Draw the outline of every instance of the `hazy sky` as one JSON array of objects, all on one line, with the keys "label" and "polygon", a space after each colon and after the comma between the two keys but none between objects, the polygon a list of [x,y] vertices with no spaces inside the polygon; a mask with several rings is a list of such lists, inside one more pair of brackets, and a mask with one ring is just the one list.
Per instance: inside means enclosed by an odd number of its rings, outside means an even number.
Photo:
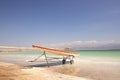
[{"label": "hazy sky", "polygon": [[87,41],[91,40],[102,41],[112,41],[110,40],[119,41],[120,39],[120,0],[0,0],[0,45],[24,46],[30,46],[33,44],[43,45],[47,44],[56,43],[62,43],[78,41]]}]

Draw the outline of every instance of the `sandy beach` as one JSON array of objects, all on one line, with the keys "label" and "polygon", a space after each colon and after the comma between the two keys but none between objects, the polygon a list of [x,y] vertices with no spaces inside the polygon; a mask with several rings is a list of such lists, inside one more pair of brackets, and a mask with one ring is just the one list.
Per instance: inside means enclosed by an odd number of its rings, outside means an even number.
[{"label": "sandy beach", "polygon": [[94,80],[120,80],[120,62],[107,62],[95,61],[83,60],[79,60],[81,61],[77,61],[74,65],[68,66],[70,65],[65,65],[64,67],[62,66],[58,66],[53,68],[53,66],[51,70],[54,71],[65,74],[72,75],[80,77],[83,77]]},{"label": "sandy beach", "polygon": [[60,65],[62,64],[58,65],[50,66],[49,68],[45,66],[44,67],[40,65],[39,66],[37,65],[38,66],[32,65],[34,66],[24,67],[19,65],[19,66],[15,64],[8,63],[2,62],[0,62],[0,80],[34,80],[32,79],[37,80],[120,80],[120,62],[109,62],[98,61],[82,60],[76,59],[74,64],[70,65],[72,64]]},{"label": "sandy beach", "polygon": [[25,69],[22,67],[20,67],[16,65],[8,63],[0,62],[0,80],[34,80],[32,79],[37,80],[91,80],[89,79],[81,77],[73,76],[72,76],[64,74],[63,74],[56,72],[50,70],[45,68],[34,68],[36,67],[30,68],[25,68]]}]

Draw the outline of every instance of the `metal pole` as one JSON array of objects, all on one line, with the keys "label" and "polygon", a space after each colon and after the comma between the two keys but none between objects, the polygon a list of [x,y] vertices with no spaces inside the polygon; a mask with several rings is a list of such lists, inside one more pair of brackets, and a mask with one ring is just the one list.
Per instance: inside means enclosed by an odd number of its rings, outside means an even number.
[{"label": "metal pole", "polygon": [[49,64],[47,58],[45,51],[42,53],[45,55],[45,59],[47,63],[47,64],[49,68]]}]

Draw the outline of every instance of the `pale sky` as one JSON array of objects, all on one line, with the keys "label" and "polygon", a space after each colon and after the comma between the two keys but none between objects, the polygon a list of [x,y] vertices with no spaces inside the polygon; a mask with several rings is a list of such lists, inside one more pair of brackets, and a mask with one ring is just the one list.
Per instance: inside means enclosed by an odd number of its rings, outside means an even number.
[{"label": "pale sky", "polygon": [[7,46],[30,46],[34,44],[43,45],[55,44],[64,43],[68,43],[78,41],[83,41],[81,42],[88,41],[94,41],[92,40],[105,42],[110,41],[120,41],[120,36],[119,38],[120,32],[120,0],[0,0],[0,45]]}]

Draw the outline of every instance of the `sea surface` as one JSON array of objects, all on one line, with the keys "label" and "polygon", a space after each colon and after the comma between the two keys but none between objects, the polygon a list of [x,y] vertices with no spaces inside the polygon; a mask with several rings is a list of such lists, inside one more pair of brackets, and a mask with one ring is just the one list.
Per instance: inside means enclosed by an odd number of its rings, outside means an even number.
[{"label": "sea surface", "polygon": [[[77,51],[73,51],[77,54],[78,54],[77,58],[84,60],[88,60],[103,61],[107,61],[120,62],[120,50],[79,50]],[[4,52],[0,52],[0,61],[9,62],[17,63],[22,64],[32,64],[27,62],[28,61],[33,60],[40,56],[43,52],[35,51],[31,51],[33,52],[6,52],[8,53]],[[49,57],[53,56],[52,57],[56,56],[54,57],[58,57],[62,58],[62,56],[50,54],[48,52],[47,55]],[[38,59],[38,61],[37,59],[38,63],[40,63],[39,61],[43,60],[41,61],[43,61],[44,55],[42,59]]]},{"label": "sea surface", "polygon": [[75,51],[79,54],[80,54],[80,58],[83,59],[97,60],[98,60],[101,61],[99,60],[104,61],[102,60],[111,61],[120,61],[120,50],[77,50],[79,51]]}]

